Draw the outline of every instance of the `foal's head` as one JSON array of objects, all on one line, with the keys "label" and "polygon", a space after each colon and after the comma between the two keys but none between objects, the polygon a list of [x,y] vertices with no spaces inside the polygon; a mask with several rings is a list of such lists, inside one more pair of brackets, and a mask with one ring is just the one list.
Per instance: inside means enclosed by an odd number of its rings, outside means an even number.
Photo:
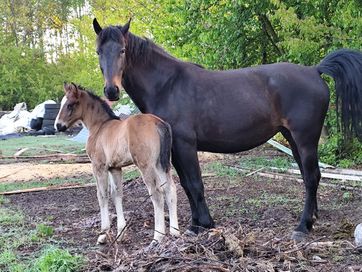
[{"label": "foal's head", "polygon": [[103,29],[99,24],[95,18],[93,24],[94,30],[98,36],[97,39],[97,53],[99,57],[99,64],[105,81],[104,94],[111,101],[115,101],[119,99],[119,94],[122,87],[121,80],[122,82],[122,74],[125,68],[126,62],[126,48],[129,34],[128,32],[130,25],[130,20],[123,26],[110,26]]},{"label": "foal's head", "polygon": [[71,126],[76,122],[82,118],[82,107],[80,103],[82,95],[84,95],[80,89],[73,83],[67,84],[69,83],[64,83],[64,89],[65,95],[61,102],[61,107],[56,119],[54,126],[59,131],[64,131]]}]

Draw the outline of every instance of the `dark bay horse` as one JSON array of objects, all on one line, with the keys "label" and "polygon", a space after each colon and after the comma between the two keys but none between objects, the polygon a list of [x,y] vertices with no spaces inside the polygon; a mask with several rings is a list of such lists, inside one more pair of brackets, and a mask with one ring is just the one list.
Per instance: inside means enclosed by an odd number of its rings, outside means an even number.
[{"label": "dark bay horse", "polygon": [[321,130],[329,104],[329,89],[321,76],[323,73],[333,77],[336,84],[337,98],[343,131],[347,134],[354,134],[361,138],[362,102],[362,52],[344,49],[330,53],[318,66],[305,66],[288,63],[279,63],[228,71],[209,71],[197,65],[176,59],[151,41],[136,36],[129,32],[130,22],[122,26],[108,26],[103,29],[94,18],[93,27],[97,35],[97,50],[100,66],[105,82],[104,92],[108,99],[117,100],[122,86],[142,112],[155,114],[172,125],[173,135],[172,162],[180,178],[181,183],[188,197],[192,214],[191,231],[198,232],[200,227],[209,228],[214,226],[204,196],[204,190],[197,155],[198,150],[211,152],[232,153],[251,149],[264,143],[279,131],[289,142],[304,179],[306,191],[305,203],[300,222],[293,233],[292,238],[299,240],[311,231],[314,220],[313,216],[317,216],[317,190],[320,178],[317,150]]},{"label": "dark bay horse", "polygon": [[92,169],[97,182],[97,193],[101,214],[101,234],[98,238],[98,243],[106,243],[106,234],[109,230],[111,225],[108,208],[108,195],[109,187],[117,215],[117,236],[121,239],[126,227],[126,222],[123,214],[122,199],[122,167],[133,164],[137,166],[148,189],[155,210],[155,218],[154,241],[160,242],[165,234],[164,194],[169,211],[170,225],[170,235],[179,235],[177,212],[177,198],[176,187],[171,175],[171,156],[172,136],[170,125],[152,114],[144,114],[134,115],[124,120],[119,119],[105,102],[90,92],[72,83],[64,85],[65,95],[62,100],[61,107],[55,123],[57,130],[64,131],[78,121],[82,121],[89,131],[89,135],[86,147],[87,153],[92,163]]}]

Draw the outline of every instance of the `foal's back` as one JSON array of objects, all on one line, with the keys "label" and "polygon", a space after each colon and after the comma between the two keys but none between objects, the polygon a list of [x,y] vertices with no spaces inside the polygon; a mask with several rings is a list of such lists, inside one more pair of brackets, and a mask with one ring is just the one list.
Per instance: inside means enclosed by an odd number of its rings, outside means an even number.
[{"label": "foal's back", "polygon": [[154,115],[150,114],[140,114],[138,115],[131,116],[123,120],[110,120],[103,124],[97,133],[89,136],[87,144],[87,152],[93,162],[98,161],[104,163],[111,168],[120,168],[134,163],[143,168],[148,166],[148,164],[158,161],[158,157],[160,156],[160,139],[159,128],[166,125],[166,123]]}]

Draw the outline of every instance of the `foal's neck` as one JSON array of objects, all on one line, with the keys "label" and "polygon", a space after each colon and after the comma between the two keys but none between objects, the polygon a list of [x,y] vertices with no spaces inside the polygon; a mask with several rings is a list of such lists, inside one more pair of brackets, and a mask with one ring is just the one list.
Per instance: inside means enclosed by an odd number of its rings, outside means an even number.
[{"label": "foal's neck", "polygon": [[82,121],[86,127],[90,132],[90,134],[96,133],[100,128],[103,124],[110,120],[119,119],[113,114],[111,114],[111,109],[107,110],[105,109],[109,106],[101,104],[104,103],[100,98],[96,98],[96,96],[92,97],[88,92],[84,91],[83,95],[86,97],[82,100],[83,106]]}]

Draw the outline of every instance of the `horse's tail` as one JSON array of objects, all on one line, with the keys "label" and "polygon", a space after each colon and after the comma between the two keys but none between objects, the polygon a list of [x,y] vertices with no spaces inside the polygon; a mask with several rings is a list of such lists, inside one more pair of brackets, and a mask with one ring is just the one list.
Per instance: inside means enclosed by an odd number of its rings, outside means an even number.
[{"label": "horse's tail", "polygon": [[171,126],[167,123],[161,120],[158,124],[158,131],[160,138],[160,152],[159,156],[158,161],[164,171],[167,172],[169,171],[171,167],[171,163],[170,161],[171,157],[172,139],[172,135]]},{"label": "horse's tail", "polygon": [[334,78],[336,93],[336,101],[337,117],[341,124],[342,130],[345,136],[356,135],[360,141],[362,138],[362,52],[346,49],[342,49],[331,53],[325,57],[317,67],[318,72],[329,75]]}]

